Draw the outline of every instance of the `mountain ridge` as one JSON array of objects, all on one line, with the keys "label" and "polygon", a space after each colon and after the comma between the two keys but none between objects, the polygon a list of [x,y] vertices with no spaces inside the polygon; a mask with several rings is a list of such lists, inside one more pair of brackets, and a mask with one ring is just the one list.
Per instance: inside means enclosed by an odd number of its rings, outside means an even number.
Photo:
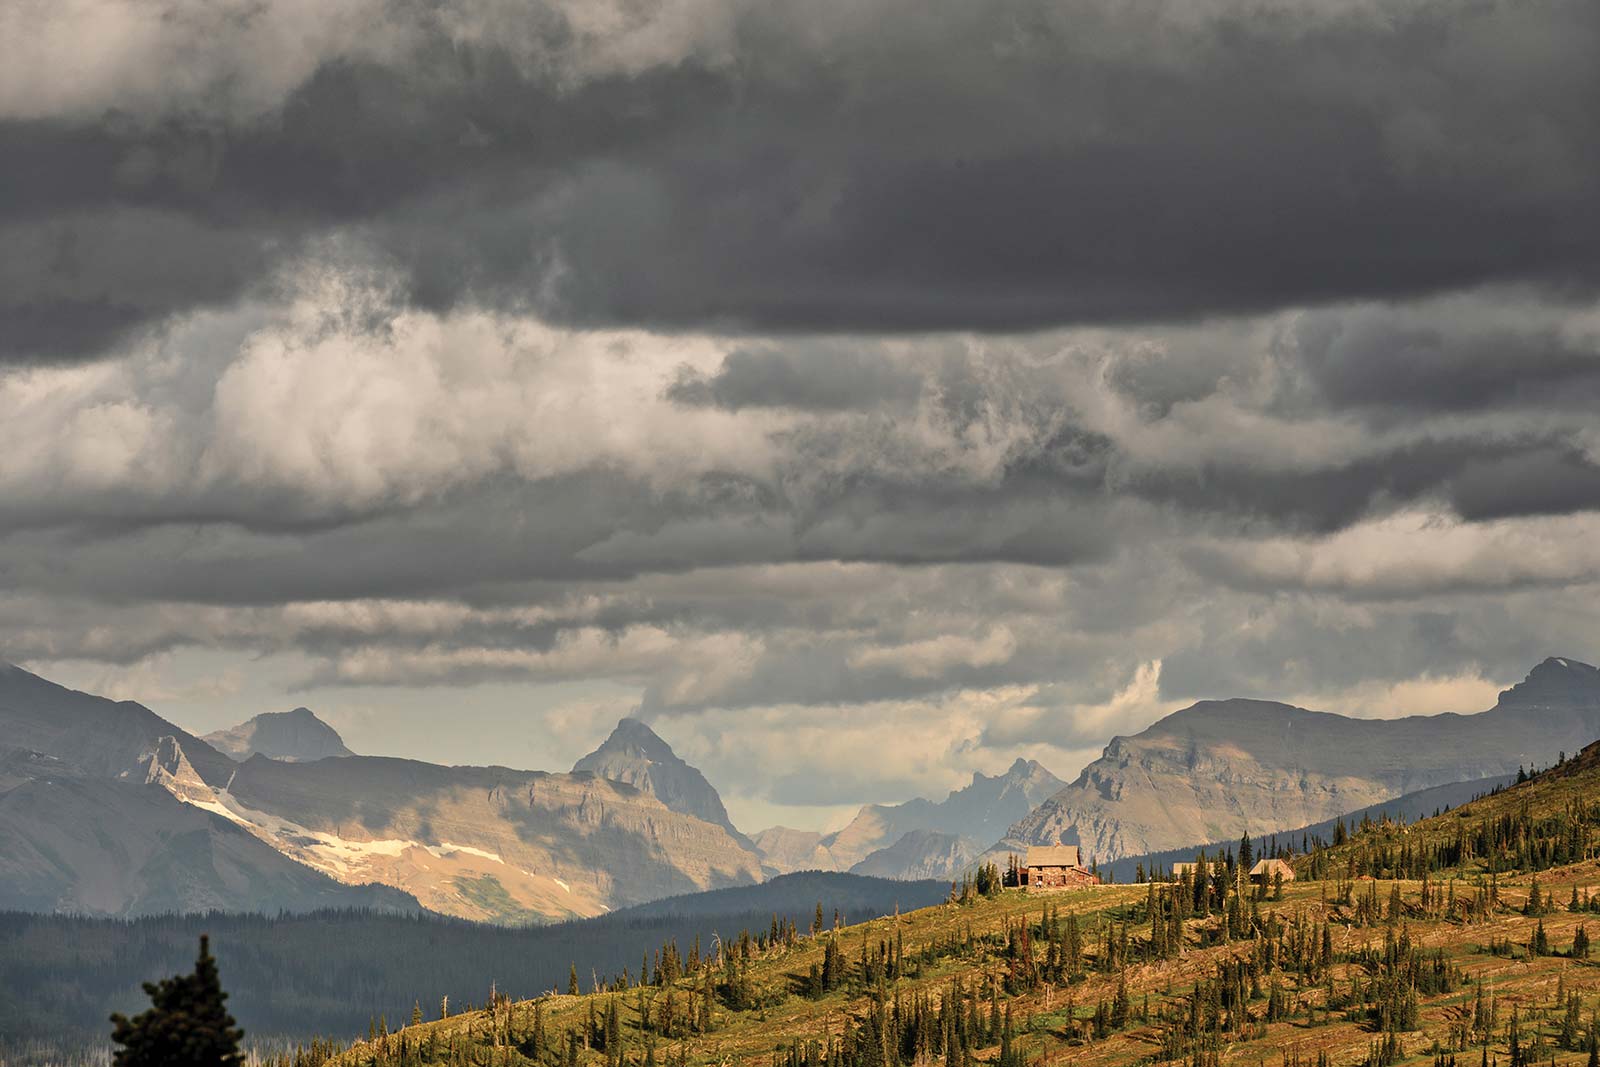
[{"label": "mountain ridge", "polygon": [[754,837],[770,865],[779,870],[840,869],[882,877],[915,878],[951,876],[999,834],[1065,783],[1036,761],[1019,757],[1004,771],[993,776],[974,771],[969,785],[951,791],[941,802],[918,797],[896,805],[871,804],[863,806],[847,826],[828,834],[772,826]]},{"label": "mountain ridge", "polygon": [[995,848],[1023,849],[1032,844],[1077,843],[1097,862],[1308,825],[1411,792],[1454,782],[1514,773],[1520,765],[1554,762],[1560,750],[1576,751],[1600,732],[1600,670],[1567,657],[1549,657],[1534,667],[1523,681],[1501,692],[1495,707],[1483,712],[1363,719],[1254,699],[1206,700],[1166,716],[1137,735],[1115,737],[1079,776],[1010,828]]},{"label": "mountain ridge", "polygon": [[[345,889],[375,883],[445,915],[504,922],[536,922],[586,916],[664,895],[759,881],[763,873],[756,855],[717,825],[675,811],[634,786],[589,775],[444,766],[413,760],[358,755],[293,763],[255,752],[239,763],[143,706],[68,690],[17,667],[8,667],[0,675],[0,830],[10,844],[5,884],[30,887],[18,906],[70,906],[97,913],[123,914],[140,897],[151,857],[164,857],[173,884],[200,877],[191,893],[175,890],[162,898],[169,909],[273,909],[273,900],[250,886],[281,887],[288,901],[323,895],[310,906],[369,906],[368,900]],[[132,850],[119,843],[121,836],[145,843]],[[87,903],[74,885],[94,889]],[[76,858],[66,864],[57,859],[64,848]]]}]

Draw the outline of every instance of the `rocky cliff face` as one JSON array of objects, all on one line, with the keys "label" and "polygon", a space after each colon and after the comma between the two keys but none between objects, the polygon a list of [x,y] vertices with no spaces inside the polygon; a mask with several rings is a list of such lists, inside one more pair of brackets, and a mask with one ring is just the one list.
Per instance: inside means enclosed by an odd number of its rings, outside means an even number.
[{"label": "rocky cliff face", "polygon": [[1355,719],[1256,700],[1206,701],[1173,714],[1136,736],[1114,738],[1100,759],[1007,832],[1002,848],[1061,842],[1080,845],[1098,861],[1299,827],[1436,785],[1515,772],[1519,766],[1553,763],[1562,750],[1573,754],[1600,734],[1600,670],[1573,660],[1552,658],[1537,666],[1524,682],[1501,694],[1497,707],[1481,714],[1422,716],[1388,720]]},{"label": "rocky cliff face", "polygon": [[600,778],[624,783],[659,800],[670,809],[720,826],[743,845],[754,848],[733,825],[718,793],[701,772],[678,757],[671,747],[644,723],[633,718],[623,718],[599,748],[578,760],[573,769],[573,774],[591,774]]},{"label": "rocky cliff face", "polygon": [[262,713],[230,729],[205,735],[202,740],[234,760],[242,762],[257,754],[284,761],[301,762],[353,755],[337,732],[306,708],[300,707],[288,712]]},{"label": "rocky cliff face", "polygon": [[360,756],[297,765],[256,757],[243,764],[220,800],[236,819],[289,855],[343,882],[376,881],[402,888],[433,909],[469,918],[521,922],[585,916],[674,894],[756,882],[763,876],[757,856],[732,838],[723,827],[670,809],[656,798],[626,784],[585,774],[553,774],[496,768],[442,767],[414,761]]}]

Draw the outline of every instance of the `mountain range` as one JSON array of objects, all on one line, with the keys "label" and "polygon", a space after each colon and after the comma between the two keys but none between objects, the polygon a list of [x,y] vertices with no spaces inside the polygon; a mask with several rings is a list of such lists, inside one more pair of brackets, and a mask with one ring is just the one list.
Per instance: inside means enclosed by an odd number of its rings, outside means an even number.
[{"label": "mountain range", "polygon": [[440,765],[354,753],[308,709],[260,715],[232,729],[197,738],[142,705],[68,690],[19,668],[0,665],[0,908],[126,916],[196,910],[293,911],[349,906],[398,911],[425,909],[471,919],[521,924],[590,916],[676,895],[755,884],[782,872],[814,869],[902,879],[951,879],[978,861],[1044,843],[1075,843],[1100,863],[1299,828],[1401,798],[1460,797],[1521,767],[1549,764],[1600,736],[1600,671],[1574,660],[1552,657],[1480,714],[1358,720],[1261,700],[1202,701],[1130,737],[1118,737],[1069,784],[1034,761],[1019,759],[999,775],[980,774],[945,798],[863,806],[847,826],[830,834],[774,826],[747,838],[734,826],[716,789],[646,724],[628,717],[569,773]]},{"label": "mountain range", "polygon": [[420,909],[414,897],[388,886],[346,884],[288,857],[254,835],[191,800],[209,794],[207,779],[225,780],[235,766],[221,754],[136,703],[111,701],[64,689],[17,668],[0,664],[0,908],[121,915],[219,910],[303,912],[339,906],[414,912]]},{"label": "mountain range", "polygon": [[991,843],[1066,784],[1037,762],[1019,758],[1003,773],[991,777],[975,771],[971,783],[937,802],[918,798],[896,805],[866,804],[843,829],[825,834],[772,826],[752,838],[772,868],[783,871],[805,869],[842,870],[883,877],[912,878],[949,878],[964,868]]},{"label": "mountain range", "polygon": [[[241,763],[136,703],[112,701],[61,687],[16,667],[0,666],[0,907],[127,915],[199,910],[298,911],[335,906],[428,909],[467,918],[519,922],[588,916],[660,897],[762,880],[760,858],[721,826],[675,811],[647,791],[588,773],[559,774],[494,767],[443,767],[418,761],[355,755],[291,762],[309,754],[299,742],[338,735],[309,728],[292,712],[289,732],[278,729],[283,720],[260,717],[222,736],[254,750]],[[271,747],[291,758],[268,758],[258,747]]]},{"label": "mountain range", "polygon": [[1483,713],[1358,719],[1259,700],[1204,701],[1170,715],[1133,737],[1118,737],[1073,781],[1012,826],[991,855],[1021,849],[1031,844],[1077,843],[1098,862],[1307,825],[1430,787],[1515,773],[1519,768],[1554,763],[1562,751],[1573,754],[1600,736],[1600,669],[1570,659],[1551,657],[1538,664],[1521,683],[1501,693],[1495,707]]}]

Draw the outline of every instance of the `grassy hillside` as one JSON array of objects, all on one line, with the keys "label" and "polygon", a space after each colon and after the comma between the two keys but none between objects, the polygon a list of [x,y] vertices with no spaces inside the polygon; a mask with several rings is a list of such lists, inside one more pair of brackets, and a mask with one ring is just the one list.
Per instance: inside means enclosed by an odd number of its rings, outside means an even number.
[{"label": "grassy hillside", "polygon": [[1505,872],[1528,872],[1594,858],[1600,837],[1600,741],[1575,756],[1510,787],[1497,790],[1438,816],[1411,823],[1386,819],[1360,827],[1345,841],[1337,834],[1331,847],[1319,847],[1296,862],[1300,874],[1314,878],[1398,877],[1498,875]]},{"label": "grassy hillside", "polygon": [[[1010,890],[818,932],[770,928],[755,941],[710,946],[695,960],[673,950],[652,958],[651,984],[617,982],[605,989],[494,1005],[363,1041],[331,1058],[342,1067],[465,1063],[578,1067],[759,1064],[763,1067],[886,1067],[922,1063],[1125,1065],[1178,1062],[1197,1067],[1237,1064],[1309,1067],[1592,1064],[1600,1025],[1600,967],[1588,957],[1587,943],[1600,929],[1600,866],[1589,854],[1600,782],[1599,745],[1534,779],[1412,826],[1377,823],[1295,861],[1326,876],[1240,892],[1238,871],[1221,858],[1200,879],[1032,895]],[[1382,861],[1396,868],[1425,856],[1429,877],[1373,880],[1358,869]]]},{"label": "grassy hillside", "polygon": [[[1174,887],[1118,886],[1040,898],[1013,890],[966,905],[945,905],[788,941],[729,947],[726,958],[659,985],[513,1003],[406,1028],[335,1057],[340,1064],[717,1064],[884,1066],[915,1062],[1078,1063],[1116,1065],[1182,1060],[1186,1063],[1388,1064],[1433,1061],[1436,1053],[1519,1064],[1584,1062],[1594,1037],[1600,970],[1573,950],[1600,922],[1588,913],[1522,914],[1532,876],[1501,878],[1496,900],[1465,921],[1422,899],[1420,882],[1391,882],[1336,900],[1328,883],[1295,882],[1276,900],[1240,900],[1183,919]],[[1546,890],[1577,887],[1582,900],[1600,888],[1600,868],[1589,862],[1541,874]],[[828,968],[835,988],[816,990]]]}]

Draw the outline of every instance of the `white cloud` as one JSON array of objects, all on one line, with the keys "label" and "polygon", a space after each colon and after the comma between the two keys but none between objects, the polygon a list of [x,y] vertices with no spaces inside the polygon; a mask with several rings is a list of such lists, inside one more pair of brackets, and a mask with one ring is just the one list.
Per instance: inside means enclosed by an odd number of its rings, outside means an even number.
[{"label": "white cloud", "polygon": [[1257,541],[1199,542],[1190,552],[1200,568],[1235,582],[1263,588],[1293,588],[1376,597],[1409,597],[1543,585],[1567,585],[1600,581],[1600,515],[1590,513],[1469,523],[1437,512],[1409,510],[1359,523],[1322,538],[1270,538]]},{"label": "white cloud", "polygon": [[410,34],[403,22],[386,17],[394,7],[385,0],[344,0],[332,6],[311,0],[11,0],[0,9],[0,114],[10,118],[95,117],[115,107],[144,116],[197,113],[247,121],[279,106],[286,95],[330,58],[396,54]]},{"label": "white cloud", "polygon": [[1450,676],[1440,677],[1429,674],[1395,683],[1366,682],[1331,692],[1323,691],[1284,698],[1286,702],[1322,711],[1367,718],[1396,718],[1411,715],[1430,715],[1448,712],[1470,714],[1487,710],[1495,705],[1499,693],[1520,678],[1498,683],[1474,672]]}]

